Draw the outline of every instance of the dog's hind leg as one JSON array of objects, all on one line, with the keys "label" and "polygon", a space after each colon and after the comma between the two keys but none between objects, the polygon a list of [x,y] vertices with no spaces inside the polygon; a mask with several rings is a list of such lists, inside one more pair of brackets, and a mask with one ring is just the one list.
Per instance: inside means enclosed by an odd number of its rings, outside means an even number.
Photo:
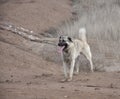
[{"label": "dog's hind leg", "polygon": [[89,45],[85,48],[84,48],[82,52],[83,52],[83,53],[89,61],[90,63],[92,73],[94,71],[92,59],[92,56]]},{"label": "dog's hind leg", "polygon": [[79,74],[79,69],[80,67],[78,63],[76,66],[76,74]]}]

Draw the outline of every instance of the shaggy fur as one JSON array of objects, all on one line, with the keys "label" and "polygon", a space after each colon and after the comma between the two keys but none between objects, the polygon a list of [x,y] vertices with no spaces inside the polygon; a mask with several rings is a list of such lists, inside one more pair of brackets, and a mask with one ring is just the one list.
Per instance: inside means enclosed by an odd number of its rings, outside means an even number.
[{"label": "shaggy fur", "polygon": [[[74,39],[70,37],[66,36],[61,36],[59,37],[59,41],[58,45],[61,49],[62,52],[63,66],[65,78],[63,81],[71,81],[73,76],[73,74],[75,63],[76,58],[81,54],[79,53],[83,53],[89,61],[90,62],[91,70],[93,73],[93,68],[92,55],[90,49],[90,47],[87,42],[86,37],[86,29],[84,28],[80,28],[79,31],[79,39]],[[77,66],[77,74],[79,71],[79,66]]]}]

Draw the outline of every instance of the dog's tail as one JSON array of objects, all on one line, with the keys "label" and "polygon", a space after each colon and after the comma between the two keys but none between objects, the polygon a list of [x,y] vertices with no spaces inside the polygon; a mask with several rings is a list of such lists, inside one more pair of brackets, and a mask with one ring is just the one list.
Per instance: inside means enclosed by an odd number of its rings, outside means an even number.
[{"label": "dog's tail", "polygon": [[83,26],[83,28],[80,28],[79,31],[79,39],[85,42],[87,42],[86,37],[86,30]]}]

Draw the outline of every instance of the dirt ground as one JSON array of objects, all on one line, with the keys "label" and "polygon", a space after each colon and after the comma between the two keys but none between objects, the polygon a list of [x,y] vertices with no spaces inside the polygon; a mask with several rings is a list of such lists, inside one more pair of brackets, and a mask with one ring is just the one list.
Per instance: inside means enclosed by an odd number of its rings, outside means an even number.
[{"label": "dirt ground", "polygon": [[[96,72],[92,73],[88,72],[82,72],[78,75],[74,75],[73,81],[69,82],[62,83],[59,81],[63,78],[62,63],[57,63],[49,60],[52,56],[46,59],[41,56],[46,54],[42,51],[49,50],[48,46],[53,47],[46,44],[36,43],[25,39],[19,36],[8,31],[2,30],[0,28],[0,99],[120,99],[120,72]],[[50,28],[56,27],[64,21],[72,17],[71,11],[72,13],[71,1],[67,0],[1,0],[0,3],[0,21],[4,22],[8,22],[18,25],[16,26],[21,26],[34,31],[38,33],[41,33]],[[60,54],[55,54],[59,59],[60,62]],[[45,48],[47,49],[43,49],[43,45]],[[50,53],[54,54],[54,51]],[[57,48],[53,48],[54,50]],[[52,55],[48,54],[46,55]]]}]

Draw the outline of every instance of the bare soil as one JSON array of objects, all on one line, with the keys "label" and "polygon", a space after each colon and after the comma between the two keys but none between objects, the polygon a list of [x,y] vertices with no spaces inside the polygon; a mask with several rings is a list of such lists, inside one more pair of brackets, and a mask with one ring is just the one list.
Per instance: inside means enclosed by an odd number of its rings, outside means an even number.
[{"label": "bare soil", "polygon": [[[0,99],[120,99],[120,72],[96,72],[92,73],[88,72],[82,72],[78,75],[74,75],[73,81],[69,82],[62,83],[59,81],[63,78],[62,63],[60,58],[60,54],[56,53],[56,48],[50,45],[46,44],[32,42],[25,39],[20,36],[4,30],[0,30]],[[72,12],[71,1],[67,0],[1,0],[0,3],[0,20],[3,22],[10,22],[17,25],[17,26],[21,26],[34,31],[38,33],[42,33],[52,27],[56,27],[64,21],[72,17],[71,10]],[[59,63],[53,61],[55,56],[58,58]],[[49,56],[46,59],[46,55]],[[49,49],[53,49],[52,51]]]}]

